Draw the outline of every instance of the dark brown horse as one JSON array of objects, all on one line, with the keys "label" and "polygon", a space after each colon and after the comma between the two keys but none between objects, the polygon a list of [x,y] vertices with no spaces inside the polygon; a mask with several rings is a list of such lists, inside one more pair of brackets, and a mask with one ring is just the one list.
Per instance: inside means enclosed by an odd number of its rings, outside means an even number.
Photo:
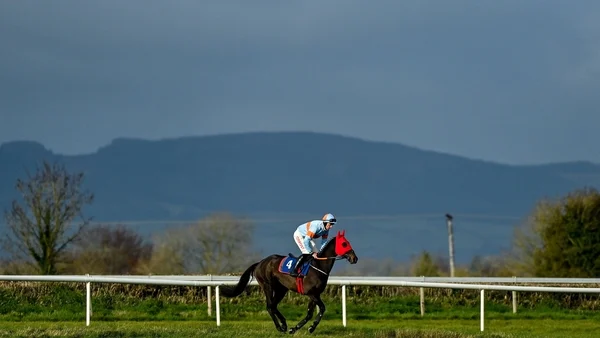
[{"label": "dark brown horse", "polygon": [[234,297],[240,295],[245,289],[253,275],[262,289],[266,297],[266,308],[277,329],[282,332],[287,332],[286,319],[276,307],[289,290],[308,296],[310,299],[306,316],[294,327],[290,329],[288,333],[293,333],[304,326],[313,316],[315,305],[319,307],[319,311],[315,320],[309,328],[310,334],[314,331],[324,315],[325,307],[320,296],[325,289],[331,271],[337,259],[346,259],[352,264],[357,264],[358,258],[349,242],[345,237],[345,232],[340,232],[325,245],[315,258],[308,261],[305,266],[300,268],[304,273],[300,273],[298,278],[291,277],[284,265],[294,266],[295,257],[273,254],[252,265],[244,272],[235,286],[220,286],[221,294],[226,297]]}]

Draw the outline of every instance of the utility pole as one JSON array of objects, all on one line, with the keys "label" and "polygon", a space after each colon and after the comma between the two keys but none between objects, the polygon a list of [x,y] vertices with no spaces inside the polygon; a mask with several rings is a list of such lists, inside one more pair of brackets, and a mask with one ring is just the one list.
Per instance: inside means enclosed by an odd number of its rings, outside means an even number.
[{"label": "utility pole", "polygon": [[453,219],[452,215],[448,214],[445,214],[446,218],[448,231],[449,249],[449,255],[450,273],[450,277],[454,277],[455,275],[454,254],[454,249],[453,230],[452,223]]}]

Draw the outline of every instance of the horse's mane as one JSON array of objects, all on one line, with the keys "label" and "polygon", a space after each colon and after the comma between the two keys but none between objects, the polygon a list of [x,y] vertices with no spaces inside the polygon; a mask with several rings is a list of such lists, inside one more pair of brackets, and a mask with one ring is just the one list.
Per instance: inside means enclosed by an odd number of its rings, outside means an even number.
[{"label": "horse's mane", "polygon": [[319,254],[320,254],[326,251],[329,247],[329,246],[334,245],[337,236],[334,234],[335,235],[331,236],[331,240],[330,238],[319,252]]}]

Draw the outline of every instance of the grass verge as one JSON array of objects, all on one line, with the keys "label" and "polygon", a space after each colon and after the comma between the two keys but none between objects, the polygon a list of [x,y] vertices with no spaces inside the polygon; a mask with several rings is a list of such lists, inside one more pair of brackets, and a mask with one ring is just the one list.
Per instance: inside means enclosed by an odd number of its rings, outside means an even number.
[{"label": "grass verge", "polygon": [[[479,322],[475,320],[445,320],[425,319],[408,321],[396,320],[371,320],[348,323],[347,327],[343,327],[340,321],[324,320],[312,335],[307,332],[308,324],[294,335],[296,336],[337,337],[372,337],[441,338],[455,338],[492,337],[496,338],[555,337],[589,338],[596,337],[600,324],[594,320],[531,320],[524,319],[502,320],[488,320],[483,334],[479,329]],[[122,321],[118,322],[92,322],[90,327],[85,327],[85,323],[77,322],[62,322],[58,323],[42,322],[0,322],[0,337],[92,337],[96,338],[143,337],[228,337],[282,337],[281,333],[277,332],[271,321],[242,321],[222,322],[220,328],[213,322],[133,322]],[[289,323],[295,324],[295,320]]]}]

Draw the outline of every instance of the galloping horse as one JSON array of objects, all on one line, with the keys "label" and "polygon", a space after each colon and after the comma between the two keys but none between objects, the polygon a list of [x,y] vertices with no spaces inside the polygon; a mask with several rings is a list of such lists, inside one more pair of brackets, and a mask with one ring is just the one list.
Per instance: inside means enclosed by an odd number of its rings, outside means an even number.
[{"label": "galloping horse", "polygon": [[253,264],[246,269],[235,286],[221,286],[221,294],[226,297],[235,297],[241,294],[249,283],[251,275],[255,277],[266,297],[267,310],[273,321],[277,330],[283,332],[287,331],[286,319],[277,308],[278,303],[282,300],[289,290],[308,296],[310,300],[306,316],[294,327],[289,330],[290,335],[294,333],[305,325],[313,316],[315,305],[319,306],[319,311],[315,320],[309,328],[310,334],[314,331],[324,315],[325,307],[320,296],[327,285],[329,274],[333,267],[335,260],[345,258],[352,264],[357,264],[358,258],[349,242],[345,237],[345,231],[337,233],[335,237],[325,244],[321,251],[317,254],[317,258],[313,258],[300,267],[300,272],[297,279],[289,275],[289,268],[294,266],[296,258],[291,253],[287,256],[273,254]]}]

